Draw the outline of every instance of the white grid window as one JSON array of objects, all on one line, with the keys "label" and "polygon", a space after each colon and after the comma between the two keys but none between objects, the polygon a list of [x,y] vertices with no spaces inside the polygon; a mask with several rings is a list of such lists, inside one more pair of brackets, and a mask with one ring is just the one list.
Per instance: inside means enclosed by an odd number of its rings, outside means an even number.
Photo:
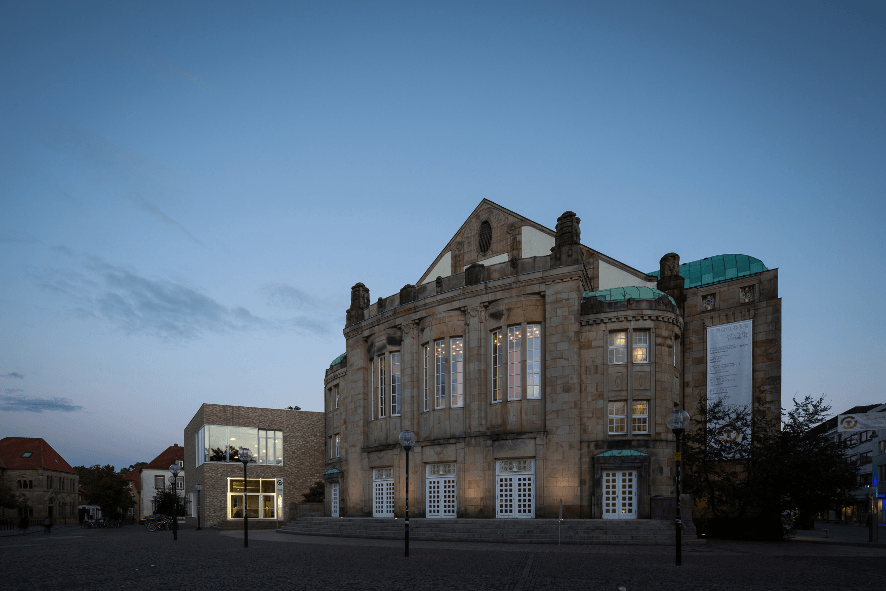
[{"label": "white grid window", "polygon": [[631,424],[632,424],[632,433],[648,433],[648,401],[633,401],[632,406]]},{"label": "white grid window", "polygon": [[429,377],[428,368],[430,352],[430,346],[426,344],[423,347],[422,361],[423,359],[423,410],[428,411],[430,407],[430,402]]},{"label": "white grid window", "polygon": [[540,325],[527,325],[527,398],[540,398],[540,371],[541,367],[540,346],[541,342],[540,329]]},{"label": "white grid window", "polygon": [[[498,461],[496,478],[497,490],[496,518],[534,518],[534,460],[518,460],[516,461]],[[522,465],[516,467],[517,462]]]},{"label": "white grid window", "polygon": [[391,361],[391,416],[400,416],[401,412],[401,387],[400,364],[400,353],[392,353],[390,357]]},{"label": "white grid window", "polygon": [[373,517],[394,517],[394,483],[392,475],[392,470],[381,470],[388,473],[383,477],[374,476],[373,487]]},{"label": "white grid window", "polygon": [[521,359],[522,337],[521,328],[518,326],[508,328],[508,400],[516,400],[521,398]]},{"label": "white grid window", "polygon": [[450,341],[450,364],[451,380],[450,384],[451,396],[451,407],[462,407],[464,404],[463,394],[464,395],[463,373],[464,369],[463,360],[463,350],[464,342],[463,338],[452,338]]},{"label": "white grid window", "polygon": [[620,401],[618,402],[608,402],[608,416],[609,434],[626,433],[626,401]]},{"label": "white grid window", "polygon": [[331,493],[331,517],[340,517],[339,508],[339,483],[334,483],[330,485]]},{"label": "white grid window", "polygon": [[456,518],[457,500],[456,495],[457,487],[455,470],[451,470],[444,474],[433,470],[439,466],[429,465],[427,469],[426,488],[427,492],[426,499],[426,518]]},{"label": "white grid window", "polygon": [[497,330],[492,332],[492,402],[502,402],[502,381],[501,377],[503,357],[503,341],[501,331]]},{"label": "white grid window", "polygon": [[435,341],[435,408],[445,408],[445,392],[446,388],[445,377],[446,374],[445,367],[446,352],[445,347],[445,340]]},{"label": "white grid window", "polygon": [[603,471],[603,519],[636,519],[634,482],[636,478],[636,471],[630,470]]},{"label": "white grid window", "polygon": [[637,330],[633,332],[633,337],[632,360],[635,363],[647,363],[649,360],[649,348],[650,330]]},{"label": "white grid window", "polygon": [[385,379],[386,375],[385,362],[385,357],[383,355],[378,357],[378,395],[379,407],[378,405],[379,412],[378,414],[379,418],[384,418],[386,415],[385,401],[386,397],[385,392]]},{"label": "white grid window", "polygon": [[626,363],[626,331],[613,331],[609,333],[609,364],[622,364]]}]

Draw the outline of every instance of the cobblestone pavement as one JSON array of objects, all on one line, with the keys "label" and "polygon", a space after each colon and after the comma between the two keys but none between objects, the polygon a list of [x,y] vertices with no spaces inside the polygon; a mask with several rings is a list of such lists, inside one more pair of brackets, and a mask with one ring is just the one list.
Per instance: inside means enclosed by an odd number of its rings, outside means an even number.
[{"label": "cobblestone pavement", "polygon": [[98,530],[66,529],[47,535],[41,533],[0,538],[0,568],[3,590],[49,590],[194,589],[353,590],[502,590],[513,591],[578,589],[599,591],[680,590],[847,590],[880,588],[886,568],[886,550],[794,542],[778,543],[716,542],[684,548],[683,567],[675,567],[673,546],[573,546],[412,542],[410,558],[404,558],[402,542],[305,537],[265,532],[250,532],[250,548],[243,548],[241,532],[182,529],[175,543],[170,532],[148,532],[144,527],[130,526],[120,529]]}]

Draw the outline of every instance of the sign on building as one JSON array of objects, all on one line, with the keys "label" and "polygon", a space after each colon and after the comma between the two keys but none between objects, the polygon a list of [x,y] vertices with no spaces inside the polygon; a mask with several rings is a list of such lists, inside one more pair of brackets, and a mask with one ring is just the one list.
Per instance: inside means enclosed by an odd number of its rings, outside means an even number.
[{"label": "sign on building", "polygon": [[838,420],[838,432],[858,432],[868,430],[872,430],[886,427],[886,413],[882,412],[877,412],[873,413],[867,413],[847,414],[839,415]]},{"label": "sign on building", "polygon": [[[753,320],[748,320],[707,328],[707,399],[709,403],[722,401],[731,408],[745,407],[749,412],[752,407],[753,377]],[[709,424],[709,428],[717,429],[720,440],[740,442],[743,438],[750,437],[750,433],[743,433],[735,425],[725,424]]]}]

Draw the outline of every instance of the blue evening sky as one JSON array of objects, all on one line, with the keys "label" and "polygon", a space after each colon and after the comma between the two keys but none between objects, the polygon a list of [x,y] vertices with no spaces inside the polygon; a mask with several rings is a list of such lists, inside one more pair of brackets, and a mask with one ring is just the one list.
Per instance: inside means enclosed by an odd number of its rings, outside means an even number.
[{"label": "blue evening sky", "polygon": [[581,216],[583,243],[644,271],[657,270],[660,256],[674,250],[685,262],[723,253],[748,253],[779,269],[783,305],[783,397],[826,394],[836,413],[854,404],[886,402],[883,239],[886,138],[886,16],[881,2],[800,2],[380,2],[0,2],[0,436],[45,437],[71,464],[146,462],[176,441],[202,402],[322,410],[324,368],[345,349],[342,333],[350,286],[362,280],[375,300],[416,281],[478,203],[485,197],[551,228],[566,209]]}]

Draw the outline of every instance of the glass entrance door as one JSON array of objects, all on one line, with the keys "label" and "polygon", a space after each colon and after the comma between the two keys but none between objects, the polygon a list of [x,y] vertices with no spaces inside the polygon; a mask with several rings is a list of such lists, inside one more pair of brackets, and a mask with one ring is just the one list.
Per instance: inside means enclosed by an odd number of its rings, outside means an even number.
[{"label": "glass entrance door", "polygon": [[330,489],[331,487],[331,517],[339,517],[339,483],[332,483]]},{"label": "glass entrance door", "polygon": [[428,464],[426,468],[426,517],[431,518],[456,518],[456,463],[446,464]]},{"label": "glass entrance door", "polygon": [[603,519],[636,519],[635,487],[637,475],[636,470],[608,470],[603,472]]}]

